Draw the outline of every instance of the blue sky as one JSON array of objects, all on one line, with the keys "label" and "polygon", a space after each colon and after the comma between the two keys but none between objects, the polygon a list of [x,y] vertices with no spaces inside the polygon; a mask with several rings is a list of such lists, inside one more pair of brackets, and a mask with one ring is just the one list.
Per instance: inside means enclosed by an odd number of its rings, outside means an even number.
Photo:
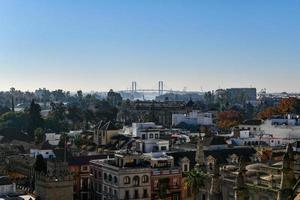
[{"label": "blue sky", "polygon": [[250,87],[265,88],[269,91],[291,91],[300,92],[300,81],[298,72],[300,68],[300,1],[294,0],[253,0],[249,1],[233,0],[202,0],[97,0],[0,0],[0,90],[7,90],[12,86],[24,90],[33,90],[39,87],[46,87],[50,89],[62,88],[73,91],[80,89],[87,91],[95,90],[102,91],[112,88],[116,90],[129,88],[132,80],[137,81],[138,87],[149,88],[156,88],[158,80],[163,80],[167,89],[182,89],[186,86],[188,90],[214,90],[219,88],[236,87]]}]

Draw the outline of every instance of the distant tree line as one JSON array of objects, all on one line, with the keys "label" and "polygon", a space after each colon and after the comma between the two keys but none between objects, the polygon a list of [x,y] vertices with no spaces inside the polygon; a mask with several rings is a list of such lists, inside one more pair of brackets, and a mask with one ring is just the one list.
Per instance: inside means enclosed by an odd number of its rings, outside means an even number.
[{"label": "distant tree line", "polygon": [[28,108],[27,106],[24,111],[19,112],[15,112],[5,106],[0,106],[0,135],[2,130],[9,129],[12,133],[10,134],[20,134],[24,133],[37,143],[43,141],[45,132],[50,132],[61,133],[71,131],[69,130],[88,129],[100,121],[106,122],[110,121],[116,126],[116,121],[118,110],[118,108],[114,106],[108,101],[104,99],[99,99],[94,95],[88,94],[90,95],[83,96],[81,91],[78,91],[71,102],[65,103],[61,101],[59,102],[51,102],[50,104],[51,108],[49,112],[46,116],[42,116],[41,111],[41,106],[34,100],[32,100]]}]

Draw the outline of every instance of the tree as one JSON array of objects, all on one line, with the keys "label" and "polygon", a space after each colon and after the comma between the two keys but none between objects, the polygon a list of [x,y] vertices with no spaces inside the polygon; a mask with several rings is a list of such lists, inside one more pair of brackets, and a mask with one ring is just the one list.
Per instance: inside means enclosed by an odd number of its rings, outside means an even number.
[{"label": "tree", "polygon": [[259,113],[259,117],[264,120],[269,118],[273,116],[274,115],[279,114],[278,109],[275,107],[268,107],[266,108],[262,111]]},{"label": "tree", "polygon": [[66,144],[68,140],[69,139],[67,134],[66,133],[62,133],[60,137],[60,140],[58,146],[60,147],[64,147]]},{"label": "tree", "polygon": [[39,144],[43,142],[45,138],[45,134],[43,129],[41,128],[37,128],[37,130],[36,128],[34,132],[35,140],[35,144]]},{"label": "tree", "polygon": [[186,183],[188,187],[189,188],[190,188],[192,194],[194,195],[194,200],[199,199],[199,196],[200,188],[204,186],[205,175],[204,172],[197,168],[194,169],[187,173],[186,179]]},{"label": "tree", "polygon": [[97,102],[95,106],[95,110],[94,114],[96,122],[103,120],[105,122],[111,121],[115,121],[117,116],[118,110],[117,108],[109,104],[107,101],[103,100],[98,102]]},{"label": "tree", "polygon": [[67,118],[71,120],[72,122],[73,128],[75,129],[82,128],[82,124],[84,120],[84,115],[83,111],[79,107],[75,105],[72,105],[67,108]]},{"label": "tree", "polygon": [[75,145],[79,148],[84,144],[88,142],[82,138],[81,135],[76,135],[74,139],[74,141]]},{"label": "tree", "polygon": [[293,112],[294,112],[297,110],[295,109],[297,105],[297,98],[291,97],[288,98],[285,98],[281,100],[278,106],[278,112],[282,114],[287,114]]},{"label": "tree", "polygon": [[237,111],[233,111],[232,110],[228,111],[220,112],[217,116],[217,124],[219,128],[224,129],[228,129],[233,127],[239,124],[241,121],[242,120],[241,113]]},{"label": "tree", "polygon": [[204,96],[205,103],[208,105],[210,105],[214,104],[214,102],[215,96],[213,92],[209,91],[205,93]]},{"label": "tree", "polygon": [[6,106],[1,106],[0,104],[0,117],[2,114],[12,111]]},{"label": "tree", "polygon": [[78,90],[77,92],[77,96],[79,99],[80,100],[84,99],[83,98],[83,94],[82,90]]},{"label": "tree", "polygon": [[19,113],[13,112],[6,112],[0,116],[0,128],[14,128],[19,131],[24,131],[27,129],[28,125],[28,116],[26,113],[18,112]]},{"label": "tree", "polygon": [[279,106],[274,106],[268,107],[263,110],[259,113],[259,117],[262,119],[267,119],[273,116],[274,115],[285,115],[291,113],[293,113],[300,114],[300,100],[296,98],[292,97],[287,98],[281,99],[281,100],[278,105]]},{"label": "tree", "polygon": [[36,104],[34,100],[31,101],[33,102],[31,102],[28,114],[29,119],[28,130],[29,135],[31,135],[33,139],[34,134],[34,130],[39,127],[43,127],[43,120],[41,116],[41,108],[39,104]]},{"label": "tree", "polygon": [[36,160],[34,166],[35,171],[37,172],[41,172],[46,173],[47,171],[47,166],[46,162],[43,157],[42,155],[37,155]]},{"label": "tree", "polygon": [[48,129],[57,133],[59,133],[70,130],[69,129],[69,125],[66,114],[66,108],[63,103],[57,103],[59,104],[51,103],[52,110],[49,115],[45,121],[45,127]]}]

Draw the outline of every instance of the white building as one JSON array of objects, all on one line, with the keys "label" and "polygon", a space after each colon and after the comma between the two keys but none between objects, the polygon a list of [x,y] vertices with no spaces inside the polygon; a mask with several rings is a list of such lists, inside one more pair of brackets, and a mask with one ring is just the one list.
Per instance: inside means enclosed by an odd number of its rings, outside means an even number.
[{"label": "white building", "polygon": [[271,134],[275,137],[283,138],[300,139],[300,126],[295,124],[291,121],[290,120],[286,120],[286,123],[279,123],[280,121],[282,122],[282,120],[278,119],[272,119],[270,120],[266,120],[260,127],[261,131],[267,134]]},{"label": "white building", "polygon": [[72,130],[67,133],[66,134],[70,137],[74,138],[79,135],[84,131],[81,130]]},{"label": "white building", "polygon": [[191,125],[212,125],[213,123],[213,118],[212,113],[202,113],[196,110],[194,110],[187,115],[187,114],[172,114],[172,126],[175,126],[183,122],[184,123]]},{"label": "white building", "polygon": [[134,137],[138,137],[144,139],[151,139],[155,138],[158,139],[159,137],[159,132],[162,127],[162,126],[157,125],[153,122],[148,122],[144,123],[133,123],[132,126],[132,136]]},{"label": "white building", "polygon": [[46,138],[45,140],[49,142],[50,145],[56,146],[58,145],[60,140],[61,134],[51,133],[47,133],[45,134]]},{"label": "white building", "polygon": [[43,150],[45,149],[30,149],[30,153],[31,157],[35,157],[35,159],[38,155],[42,155],[44,159],[49,159],[54,158],[56,157],[53,151],[54,150],[49,149]]},{"label": "white building", "polygon": [[155,152],[164,152],[169,151],[169,141],[167,140],[153,140],[147,139],[149,140],[138,140],[136,141],[137,145],[137,150],[140,152],[146,153]]},{"label": "white building", "polygon": [[239,129],[242,130],[248,130],[250,131],[250,135],[258,136],[265,135],[270,135],[274,138],[289,139],[300,139],[300,120],[296,118],[291,118],[290,114],[285,119],[284,117],[278,118],[274,118],[263,121],[263,123],[251,124],[247,124],[247,123],[239,125]]}]

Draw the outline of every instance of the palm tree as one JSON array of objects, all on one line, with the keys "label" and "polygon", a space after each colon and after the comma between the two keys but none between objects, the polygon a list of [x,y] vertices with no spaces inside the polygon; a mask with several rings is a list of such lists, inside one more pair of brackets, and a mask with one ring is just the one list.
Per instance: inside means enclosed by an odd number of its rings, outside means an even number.
[{"label": "palm tree", "polygon": [[204,186],[205,185],[204,183],[205,177],[205,173],[198,168],[196,168],[187,173],[186,179],[186,183],[189,189],[190,189],[193,196],[195,200],[199,199],[199,196],[200,188]]}]

